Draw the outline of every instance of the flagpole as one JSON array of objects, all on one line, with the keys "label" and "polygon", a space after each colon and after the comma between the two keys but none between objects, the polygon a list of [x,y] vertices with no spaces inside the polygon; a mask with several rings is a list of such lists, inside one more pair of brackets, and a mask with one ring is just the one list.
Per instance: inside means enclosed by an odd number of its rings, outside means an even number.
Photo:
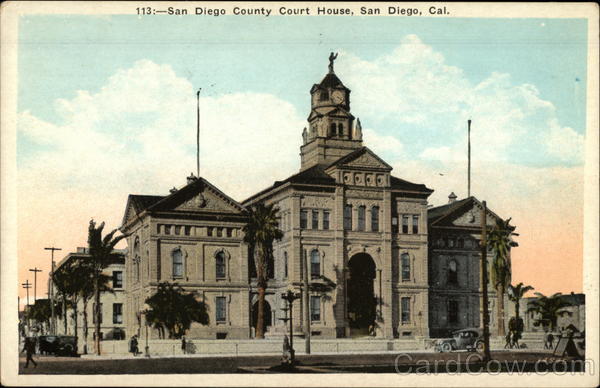
[{"label": "flagpole", "polygon": [[470,139],[471,125],[471,119],[469,119],[468,122],[468,193],[467,197],[470,197],[471,185],[471,143]]},{"label": "flagpole", "polygon": [[197,176],[200,177],[200,157],[199,153],[200,141],[200,105],[199,100],[201,89],[200,87],[197,92]]}]

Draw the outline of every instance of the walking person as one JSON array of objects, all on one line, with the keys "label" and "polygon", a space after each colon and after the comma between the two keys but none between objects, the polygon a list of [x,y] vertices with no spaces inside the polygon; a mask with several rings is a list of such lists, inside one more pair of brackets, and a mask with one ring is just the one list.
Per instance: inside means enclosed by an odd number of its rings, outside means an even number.
[{"label": "walking person", "polygon": [[187,354],[186,349],[186,340],[185,336],[182,336],[182,341],[181,346],[182,352],[183,354]]},{"label": "walking person", "polygon": [[34,367],[37,367],[37,363],[34,361],[32,357],[35,352],[36,348],[35,339],[33,338],[27,337],[25,338],[24,347],[22,351],[26,351],[26,361],[25,368],[29,368],[28,367],[30,360],[34,365]]},{"label": "walking person", "polygon": [[512,348],[513,344],[512,343],[512,332],[510,331],[508,331],[505,337],[505,344],[504,349],[511,348]]},{"label": "walking person", "polygon": [[554,337],[550,331],[547,336],[548,340],[549,349],[553,349],[553,345]]},{"label": "walking person", "polygon": [[135,335],[133,335],[130,340],[129,343],[129,350],[132,354],[133,352],[134,357],[137,356],[138,352],[138,345],[137,336]]}]

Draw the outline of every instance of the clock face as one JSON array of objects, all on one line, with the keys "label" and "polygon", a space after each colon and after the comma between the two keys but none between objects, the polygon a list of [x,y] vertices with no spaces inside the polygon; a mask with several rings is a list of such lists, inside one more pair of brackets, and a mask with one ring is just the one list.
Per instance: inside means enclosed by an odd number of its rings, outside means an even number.
[{"label": "clock face", "polygon": [[332,101],[336,104],[342,104],[340,103],[344,102],[344,93],[338,90],[339,91],[334,91],[332,94]]}]

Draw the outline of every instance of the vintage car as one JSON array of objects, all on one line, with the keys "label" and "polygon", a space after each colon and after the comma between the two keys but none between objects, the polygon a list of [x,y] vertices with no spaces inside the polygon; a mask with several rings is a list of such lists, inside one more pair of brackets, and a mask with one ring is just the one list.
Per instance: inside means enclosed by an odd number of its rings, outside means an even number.
[{"label": "vintage car", "polygon": [[483,339],[481,330],[476,328],[470,328],[453,332],[451,338],[445,338],[439,339],[435,342],[434,349],[439,352],[448,352],[456,350],[479,351],[483,351]]},{"label": "vintage car", "polygon": [[76,336],[59,336],[46,335],[37,337],[38,354],[53,354],[63,356],[72,356],[76,355]]}]

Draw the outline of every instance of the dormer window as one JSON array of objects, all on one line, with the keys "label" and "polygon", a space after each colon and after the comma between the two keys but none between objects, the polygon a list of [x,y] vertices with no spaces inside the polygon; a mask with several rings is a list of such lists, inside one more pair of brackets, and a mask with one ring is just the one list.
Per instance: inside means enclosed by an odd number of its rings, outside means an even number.
[{"label": "dormer window", "polygon": [[335,123],[331,123],[330,126],[330,135],[331,137],[335,137],[336,135],[336,125]]},{"label": "dormer window", "polygon": [[344,133],[344,128],[342,123],[339,123],[338,126],[338,135],[339,137],[343,137]]},{"label": "dormer window", "polygon": [[328,91],[321,91],[319,98],[320,101],[325,101],[329,99],[329,95]]}]

